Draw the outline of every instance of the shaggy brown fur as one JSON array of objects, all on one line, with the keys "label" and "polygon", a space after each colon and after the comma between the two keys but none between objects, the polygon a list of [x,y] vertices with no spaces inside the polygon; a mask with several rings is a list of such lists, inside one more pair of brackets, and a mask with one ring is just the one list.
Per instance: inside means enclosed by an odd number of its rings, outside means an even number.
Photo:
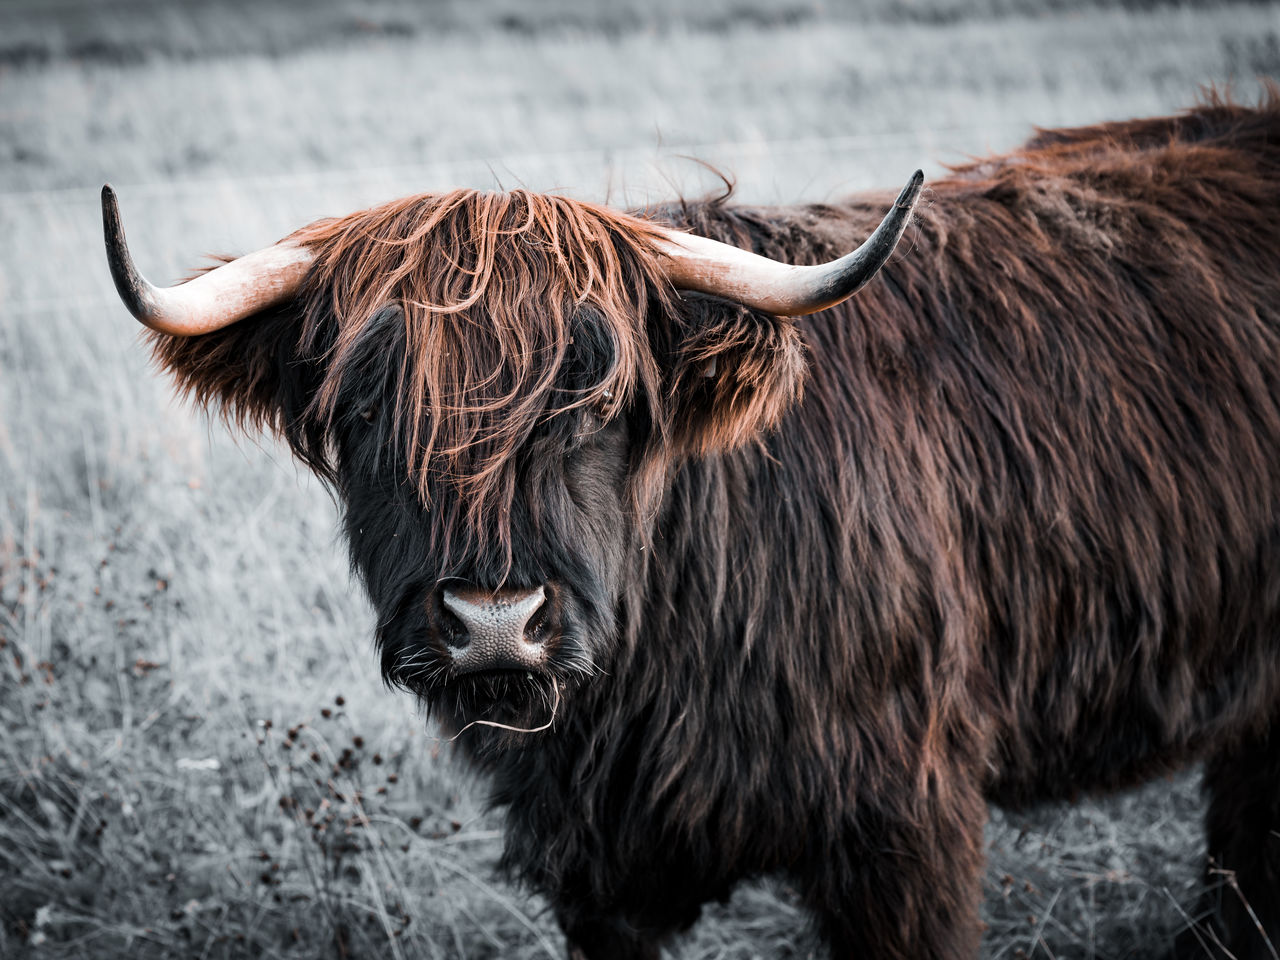
[{"label": "shaggy brown fur", "polygon": [[[360,375],[350,361],[365,326],[384,303],[400,304],[408,347],[394,385],[396,404],[390,413],[425,502],[431,504],[426,476],[432,471],[452,482],[469,505],[471,522],[480,529],[504,529],[496,520],[510,501],[516,481],[511,464],[540,421],[588,404],[612,412],[611,397],[630,397],[638,385],[653,395],[659,376],[645,342],[648,300],[635,298],[636,289],[663,289],[647,223],[594,205],[520,191],[508,194],[459,191],[449,194],[411,198],[304,229],[293,237],[318,251],[315,281],[333,290],[332,313],[315,319],[304,329],[302,350],[311,351],[333,336],[325,327],[337,321],[338,333],[329,346],[324,378],[309,414],[331,422],[347,377]],[[581,310],[591,310],[597,335],[608,339],[613,361],[598,377],[576,389],[566,388],[559,375],[574,343],[573,317]]]},{"label": "shaggy brown fur", "polygon": [[[505,868],[548,894],[577,958],[645,958],[742,877],[779,872],[797,884],[837,957],[960,958],[974,953],[986,802],[1017,806],[1121,788],[1207,758],[1210,856],[1232,871],[1267,936],[1280,944],[1280,150],[1280,109],[1274,97],[1257,110],[1215,100],[1180,117],[1042,133],[1016,153],[963,167],[940,184],[896,257],[854,301],[797,323],[667,288],[643,223],[584,204],[520,193],[415,198],[303,231],[323,255],[299,302],[193,341],[154,337],[156,353],[185,389],[247,423],[271,424],[340,491],[354,563],[377,606],[384,670],[455,726],[474,716],[540,723],[549,688],[565,693],[553,730],[532,737],[472,729],[461,742],[509,812]],[[436,588],[451,577],[490,587],[546,585],[553,636],[545,677],[471,680],[450,674]],[[847,251],[873,228],[888,196],[806,207],[753,209],[716,202],[675,205],[648,214],[789,262],[818,262]],[[1205,925],[1239,958],[1270,957],[1268,945],[1234,895],[1206,905]]]}]

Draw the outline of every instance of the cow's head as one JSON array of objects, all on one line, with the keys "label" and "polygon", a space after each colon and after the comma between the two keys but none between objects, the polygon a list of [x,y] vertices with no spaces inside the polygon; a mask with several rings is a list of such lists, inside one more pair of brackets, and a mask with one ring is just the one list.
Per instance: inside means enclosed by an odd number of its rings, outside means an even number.
[{"label": "cow's head", "polygon": [[377,608],[383,672],[388,681],[413,690],[450,725],[479,718],[520,727],[542,725],[553,705],[607,666],[625,589],[635,578],[672,465],[740,445],[773,424],[797,394],[805,361],[792,316],[825,308],[853,294],[883,265],[909,220],[922,178],[917,172],[871,239],[845,258],[818,266],[792,266],[601,207],[529,192],[423,195],[309,226],[269,249],[234,260],[174,288],[155,288],[138,275],[126,250],[113,192],[104,187],[103,204],[109,261],[119,292],[132,313],[151,329],[152,348],[183,391],[242,425],[276,430],[340,497],[352,560]]}]

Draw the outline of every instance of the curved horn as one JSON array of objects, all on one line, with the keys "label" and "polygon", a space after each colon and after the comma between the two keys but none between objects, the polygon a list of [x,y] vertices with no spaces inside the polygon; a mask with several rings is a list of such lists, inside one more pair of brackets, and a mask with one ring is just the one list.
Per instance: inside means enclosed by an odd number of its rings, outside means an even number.
[{"label": "curved horn", "polygon": [[162,288],[154,286],[139,273],[129,253],[120,219],[116,194],[110,185],[104,185],[101,198],[107,259],[118,294],[133,316],[151,329],[176,336],[191,336],[215,331],[289,298],[297,291],[315,256],[307,248],[284,242],[244,256],[174,287]]},{"label": "curved horn", "polygon": [[797,316],[816,312],[842,302],[863,287],[884,266],[909,222],[923,183],[923,172],[917,169],[873,234],[852,253],[823,265],[791,266],[717,241],[674,230],[664,230],[657,246],[671,259],[666,272],[675,287],[716,295],[778,316]]}]

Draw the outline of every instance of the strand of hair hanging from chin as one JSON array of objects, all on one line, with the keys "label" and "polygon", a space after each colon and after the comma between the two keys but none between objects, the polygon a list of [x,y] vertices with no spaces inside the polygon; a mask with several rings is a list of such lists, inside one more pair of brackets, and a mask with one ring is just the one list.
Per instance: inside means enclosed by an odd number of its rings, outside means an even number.
[{"label": "strand of hair hanging from chin", "polygon": [[550,718],[542,725],[531,728],[523,728],[498,722],[481,719],[472,720],[465,725],[453,736],[446,738],[432,738],[437,742],[450,743],[455,741],[473,726],[485,726],[517,733],[537,733],[549,729],[554,723],[557,716],[560,703],[560,685],[558,681],[553,681],[555,697]]}]

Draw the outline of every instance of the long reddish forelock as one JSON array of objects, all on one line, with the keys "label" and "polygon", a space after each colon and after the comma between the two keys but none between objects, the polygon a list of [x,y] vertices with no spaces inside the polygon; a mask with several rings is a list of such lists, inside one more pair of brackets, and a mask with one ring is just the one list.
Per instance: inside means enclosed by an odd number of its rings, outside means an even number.
[{"label": "long reddish forelock", "polygon": [[[508,193],[465,191],[408,198],[302,230],[294,238],[317,248],[317,264],[311,282],[328,288],[337,325],[323,382],[308,414],[333,422],[345,379],[356,372],[349,361],[368,322],[388,302],[403,308],[403,354],[397,378],[392,430],[424,504],[430,505],[432,486],[445,483],[455,489],[472,527],[507,540],[517,452],[541,423],[580,406],[616,406],[640,395],[657,404],[659,372],[648,344],[646,326],[651,297],[663,301],[669,289],[651,245],[652,229],[643,221],[591,204],[519,190]],[[594,381],[569,390],[566,366],[573,356],[573,314],[588,307],[613,348],[613,364]],[[324,342],[323,318],[311,317],[303,344]],[[656,423],[661,417],[656,406],[649,413]]]}]

